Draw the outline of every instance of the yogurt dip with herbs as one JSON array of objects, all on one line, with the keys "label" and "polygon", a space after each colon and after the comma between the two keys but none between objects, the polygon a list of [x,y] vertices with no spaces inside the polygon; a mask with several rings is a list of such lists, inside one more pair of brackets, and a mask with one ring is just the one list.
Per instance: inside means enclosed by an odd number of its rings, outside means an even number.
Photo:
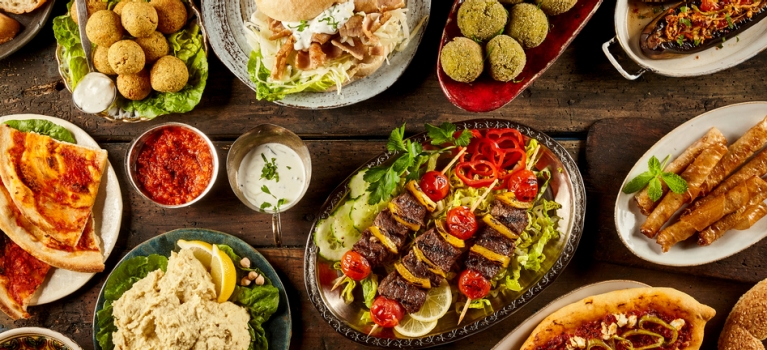
[{"label": "yogurt dip with herbs", "polygon": [[242,192],[249,202],[266,212],[280,212],[283,208],[291,206],[301,194],[306,178],[304,165],[299,155],[291,148],[279,143],[265,143],[249,151],[242,160],[238,172],[238,184]]}]

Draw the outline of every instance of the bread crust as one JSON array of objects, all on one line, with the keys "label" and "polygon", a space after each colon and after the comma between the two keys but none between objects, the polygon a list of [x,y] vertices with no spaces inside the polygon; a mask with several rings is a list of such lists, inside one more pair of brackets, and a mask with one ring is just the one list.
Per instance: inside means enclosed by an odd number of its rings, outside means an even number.
[{"label": "bread crust", "polygon": [[0,0],[0,9],[10,13],[17,14],[22,14],[30,12],[35,10],[45,4],[47,0],[29,0],[22,4],[13,4],[12,2],[5,0]]},{"label": "bread crust", "polygon": [[735,305],[726,320],[725,325],[718,342],[718,350],[764,350],[765,348],[762,342],[767,336],[767,280],[763,280],[743,295]]},{"label": "bread crust", "polygon": [[5,43],[12,40],[16,36],[20,30],[20,26],[19,22],[12,18],[4,14],[0,13],[0,44]]},{"label": "bread crust", "polygon": [[702,343],[704,333],[705,323],[715,316],[715,310],[698,302],[691,296],[671,288],[638,288],[621,290],[589,297],[564,307],[545,318],[533,331],[530,336],[521,347],[522,350],[532,350],[567,332],[573,332],[584,323],[603,319],[604,315],[626,313],[637,310],[645,310],[649,308],[676,315],[692,325],[692,334],[689,346],[678,350],[688,350],[699,349]]},{"label": "bread crust", "polygon": [[280,21],[286,21],[295,22],[303,20],[309,20],[314,18],[321,14],[324,10],[337,3],[346,2],[335,0],[255,0],[257,9],[273,19]]}]

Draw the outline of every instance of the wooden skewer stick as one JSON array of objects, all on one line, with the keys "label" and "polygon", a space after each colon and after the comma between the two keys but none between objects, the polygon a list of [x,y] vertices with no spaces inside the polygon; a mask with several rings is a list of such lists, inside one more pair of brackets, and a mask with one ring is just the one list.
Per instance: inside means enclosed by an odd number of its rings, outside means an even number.
[{"label": "wooden skewer stick", "polygon": [[379,326],[376,323],[372,328],[368,334],[368,336],[370,336],[377,330]]},{"label": "wooden skewer stick", "polygon": [[444,175],[460,158],[466,152],[467,148],[463,148],[440,173]]},{"label": "wooden skewer stick", "polygon": [[459,317],[458,324],[459,326],[466,314],[472,300],[469,298],[468,298],[464,307]]},{"label": "wooden skewer stick", "polygon": [[480,203],[482,203],[486,197],[492,190],[498,182],[498,179],[495,179],[493,183],[492,183],[478,200],[474,203],[470,209],[471,212],[474,212],[476,210]]},{"label": "wooden skewer stick", "polygon": [[345,280],[347,276],[344,274],[343,274],[334,285],[331,289],[331,291],[333,291],[339,287],[341,285],[342,285]]}]

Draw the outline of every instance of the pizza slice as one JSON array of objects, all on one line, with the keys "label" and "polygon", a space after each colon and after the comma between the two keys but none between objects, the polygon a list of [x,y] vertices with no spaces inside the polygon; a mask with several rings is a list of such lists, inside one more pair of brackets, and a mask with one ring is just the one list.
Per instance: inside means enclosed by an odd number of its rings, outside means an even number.
[{"label": "pizza slice", "polygon": [[617,291],[589,297],[564,307],[545,318],[535,329],[522,346],[520,350],[569,350],[580,349],[603,350],[648,349],[667,350],[690,350],[699,349],[702,343],[706,322],[715,316],[715,310],[698,302],[691,296],[671,288],[636,288]]},{"label": "pizza slice", "polygon": [[3,124],[0,128],[0,177],[10,193],[12,200],[27,219],[45,233],[65,246],[74,247],[82,235],[96,198],[107,160],[107,151],[57,141],[50,137],[33,133],[21,132]]},{"label": "pizza slice", "polygon": [[27,307],[32,297],[44,281],[51,266],[40,261],[28,253],[9,239],[6,235],[2,234],[0,238],[0,309],[14,320],[31,317],[27,312]]},{"label": "pizza slice", "polygon": [[104,270],[103,257],[100,246],[100,240],[95,231],[95,225],[92,215],[90,215],[82,235],[74,247],[64,245],[34,225],[25,218],[12,200],[10,195],[5,186],[0,181],[0,229],[16,244],[36,258],[52,266],[79,272],[99,272]]}]

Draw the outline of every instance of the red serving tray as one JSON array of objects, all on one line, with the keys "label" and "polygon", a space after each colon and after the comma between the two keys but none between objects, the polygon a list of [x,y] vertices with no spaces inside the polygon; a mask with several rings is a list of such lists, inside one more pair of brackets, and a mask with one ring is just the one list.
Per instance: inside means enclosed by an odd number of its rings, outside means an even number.
[{"label": "red serving tray", "polygon": [[[456,106],[470,112],[488,112],[500,108],[511,101],[523,91],[536,79],[548,69],[570,44],[594,14],[603,0],[578,0],[575,6],[567,12],[556,16],[549,16],[550,28],[548,35],[542,44],[535,48],[525,50],[527,61],[523,70],[515,80],[519,82],[503,82],[495,81],[485,72],[475,81],[471,83],[463,83],[455,81],[445,74],[438,61],[437,68],[437,74],[442,89],[447,98]],[[440,56],[443,46],[457,36],[462,36],[457,24],[457,12],[460,5],[465,0],[455,0],[454,4],[444,29],[439,51]]]}]

